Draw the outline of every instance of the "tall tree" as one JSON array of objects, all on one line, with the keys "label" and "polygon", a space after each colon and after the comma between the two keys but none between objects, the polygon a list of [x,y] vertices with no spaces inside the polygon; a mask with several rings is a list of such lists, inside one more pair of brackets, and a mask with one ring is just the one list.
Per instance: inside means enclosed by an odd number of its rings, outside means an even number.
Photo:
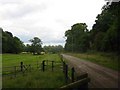
[{"label": "tall tree", "polygon": [[13,38],[13,34],[10,32],[6,31],[4,32],[1,28],[2,32],[2,53],[18,53],[22,52],[23,47],[23,43],[19,38],[15,36]]},{"label": "tall tree", "polygon": [[65,46],[65,50],[75,52],[82,52],[86,51],[89,47],[89,42],[88,35],[89,37],[88,33],[89,35],[88,31],[87,26],[85,23],[76,23],[78,24],[74,24],[71,28],[71,30],[67,30],[65,33],[65,35],[67,38]]},{"label": "tall tree", "polygon": [[31,51],[33,54],[38,53],[36,54],[40,54],[40,53],[42,50],[42,45],[41,47],[42,43],[41,39],[37,38],[39,37],[33,37],[35,38],[28,40],[32,43],[31,46]]},{"label": "tall tree", "polygon": [[112,4],[108,6],[109,5],[104,6],[103,11],[102,9],[102,13],[97,16],[97,20],[94,22],[96,22],[93,26],[92,30],[91,31],[91,35],[92,39],[91,37],[92,44],[95,50],[100,51],[104,51],[115,52],[117,51],[119,46],[118,43],[120,43],[120,39],[119,41],[120,36],[120,32],[119,28],[120,29],[119,27],[120,23],[119,25],[120,19],[119,20],[120,16],[120,2],[116,2],[112,3]]},{"label": "tall tree", "polygon": [[13,44],[14,42],[13,46],[14,48],[13,49],[15,53],[19,53],[23,50],[24,46],[23,42],[17,37],[15,36],[13,39]]},{"label": "tall tree", "polygon": [[2,32],[3,32],[2,28],[0,28],[0,53],[2,53]]}]

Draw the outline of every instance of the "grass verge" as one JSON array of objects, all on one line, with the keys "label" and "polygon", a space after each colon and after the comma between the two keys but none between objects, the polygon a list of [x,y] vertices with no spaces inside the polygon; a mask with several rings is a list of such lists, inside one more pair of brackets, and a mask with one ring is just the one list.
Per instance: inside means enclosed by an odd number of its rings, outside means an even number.
[{"label": "grass verge", "polygon": [[120,66],[119,68],[120,61],[118,60],[118,56],[112,53],[106,53],[96,52],[94,53],[66,53],[68,54],[82,59],[90,61],[103,66],[106,67],[110,68],[114,70],[120,71]]}]

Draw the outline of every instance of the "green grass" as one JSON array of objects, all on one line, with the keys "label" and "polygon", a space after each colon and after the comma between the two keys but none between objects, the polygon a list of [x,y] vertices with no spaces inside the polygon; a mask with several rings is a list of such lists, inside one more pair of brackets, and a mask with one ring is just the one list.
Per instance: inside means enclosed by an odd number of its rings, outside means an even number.
[{"label": "green grass", "polygon": [[90,61],[103,66],[106,67],[111,68],[111,69],[119,71],[120,69],[120,67],[118,65],[120,62],[119,60],[118,62],[118,56],[112,53],[106,53],[97,52],[93,53],[69,53],[67,54],[72,55],[79,58]]},{"label": "green grass", "polygon": [[58,58],[60,57],[55,54],[51,54],[39,55],[25,54],[3,54],[2,57],[2,63],[3,67],[7,66],[11,66],[18,65],[21,63],[19,62],[24,62],[26,64],[34,64],[38,62],[42,62],[42,60],[52,60],[59,61],[60,59]]},{"label": "green grass", "polygon": [[58,88],[64,85],[65,80],[64,79],[63,73],[58,70],[59,71],[49,72],[51,71],[46,71],[44,72],[40,71],[32,72],[34,71],[26,73],[25,73],[24,77],[21,73],[21,76],[19,73],[16,77],[12,76],[14,77],[9,76],[3,77],[3,88],[19,88],[17,87],[22,88]]},{"label": "green grass", "polygon": [[39,65],[41,65],[41,62],[44,60],[49,60],[49,61],[53,60],[58,63],[54,63],[54,68],[55,66],[53,73],[51,70],[51,62],[48,63],[47,69],[43,73],[40,69],[39,71],[36,67],[33,67],[37,69],[32,69],[30,73],[30,71],[26,71],[23,75],[23,73],[20,73],[16,74],[16,78],[14,75],[14,72],[12,76],[3,76],[3,88],[58,88],[64,85],[65,83],[64,76],[62,70],[60,69],[61,63],[59,56],[56,54],[51,54],[39,55],[35,55],[35,56],[31,54],[3,54],[2,57],[2,62],[3,72],[8,69],[4,68],[6,67],[19,66],[21,61],[25,63],[23,64],[30,64],[32,65],[37,64],[38,61]]}]

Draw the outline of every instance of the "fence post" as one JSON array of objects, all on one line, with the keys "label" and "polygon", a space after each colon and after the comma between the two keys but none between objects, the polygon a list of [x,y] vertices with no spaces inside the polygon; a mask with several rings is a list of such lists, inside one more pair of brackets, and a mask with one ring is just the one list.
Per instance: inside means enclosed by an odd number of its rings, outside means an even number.
[{"label": "fence post", "polygon": [[43,60],[42,65],[42,70],[44,73],[45,69],[45,60]]},{"label": "fence post", "polygon": [[52,61],[52,70],[53,72],[54,65],[54,61]]},{"label": "fence post", "polygon": [[74,81],[74,73],[75,71],[73,66],[71,69],[71,77],[73,83]]},{"label": "fence post", "polygon": [[68,81],[68,65],[66,63],[65,68],[65,80],[67,84]]},{"label": "fence post", "polygon": [[20,62],[21,71],[23,71],[23,62]]}]

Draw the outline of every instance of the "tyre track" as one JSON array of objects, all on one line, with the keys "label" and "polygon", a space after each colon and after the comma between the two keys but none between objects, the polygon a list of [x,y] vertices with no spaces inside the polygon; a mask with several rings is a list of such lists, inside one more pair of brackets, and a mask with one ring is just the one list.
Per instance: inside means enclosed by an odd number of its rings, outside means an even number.
[{"label": "tyre track", "polygon": [[118,72],[102,66],[96,64],[91,62],[80,59],[69,55],[63,54],[62,53],[63,57],[63,59],[64,57],[66,61],[67,59],[68,64],[71,64],[69,65],[74,66],[78,74],[80,74],[84,72],[87,72],[91,80],[90,84],[89,85],[90,88],[118,88]]}]

